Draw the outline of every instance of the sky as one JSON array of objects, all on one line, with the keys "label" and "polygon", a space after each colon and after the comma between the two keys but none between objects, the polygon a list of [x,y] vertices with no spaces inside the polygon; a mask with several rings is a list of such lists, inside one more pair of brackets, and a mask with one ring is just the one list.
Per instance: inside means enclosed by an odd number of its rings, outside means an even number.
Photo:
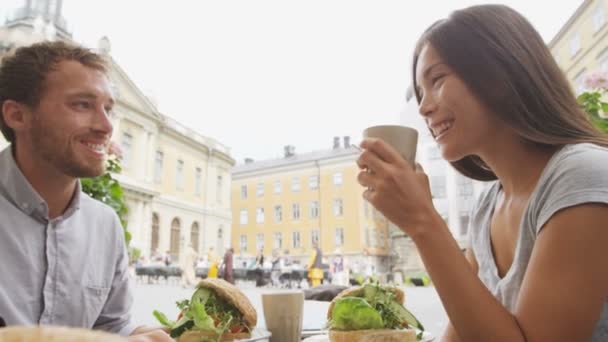
[{"label": "sky", "polygon": [[[352,142],[358,142],[365,127],[380,124],[398,124],[410,78],[411,57],[416,40],[429,25],[456,9],[488,2],[469,0],[427,0],[423,1],[391,0],[216,0],[64,0],[63,12],[75,40],[93,48],[103,35],[110,39],[112,56],[141,90],[153,99],[162,113],[229,147],[238,164],[246,157],[260,160],[282,157],[284,145],[294,145],[296,154],[331,148],[334,136],[351,136]],[[525,15],[548,43],[584,0],[552,1],[549,9],[546,2],[526,0],[496,1],[505,4]],[[0,19],[25,1],[0,0]]]}]

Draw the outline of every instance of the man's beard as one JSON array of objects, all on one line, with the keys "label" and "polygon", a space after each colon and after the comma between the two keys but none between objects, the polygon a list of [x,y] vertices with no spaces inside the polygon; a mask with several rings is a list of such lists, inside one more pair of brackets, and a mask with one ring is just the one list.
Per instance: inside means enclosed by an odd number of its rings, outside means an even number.
[{"label": "man's beard", "polygon": [[31,134],[33,151],[39,155],[43,160],[52,165],[65,175],[76,178],[89,177],[96,177],[102,175],[105,170],[105,162],[87,163],[84,161],[79,161],[76,155],[76,152],[71,149],[69,144],[53,129],[49,125],[45,127],[42,122],[36,120],[32,127]]}]

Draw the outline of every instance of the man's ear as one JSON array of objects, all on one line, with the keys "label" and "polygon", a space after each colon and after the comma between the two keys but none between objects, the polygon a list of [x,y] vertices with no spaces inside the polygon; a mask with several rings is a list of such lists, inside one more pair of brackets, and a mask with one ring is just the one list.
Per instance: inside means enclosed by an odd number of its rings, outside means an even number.
[{"label": "man's ear", "polygon": [[12,100],[5,100],[2,105],[2,109],[1,114],[7,126],[14,130],[16,132],[23,131],[29,127],[30,112],[29,108],[25,105],[16,101]]}]

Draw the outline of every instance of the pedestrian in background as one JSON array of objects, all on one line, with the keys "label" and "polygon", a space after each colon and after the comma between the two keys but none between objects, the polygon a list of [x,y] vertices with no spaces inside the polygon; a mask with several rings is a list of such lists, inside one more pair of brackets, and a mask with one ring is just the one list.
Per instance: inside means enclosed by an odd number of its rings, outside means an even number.
[{"label": "pedestrian in background", "polygon": [[192,286],[196,284],[195,265],[198,255],[198,254],[194,249],[190,242],[187,246],[180,259],[181,277],[181,283],[182,287],[188,287]]},{"label": "pedestrian in background", "polygon": [[233,269],[233,259],[234,251],[233,247],[229,247],[231,248],[228,248],[224,255],[221,268],[223,271],[223,279],[232,284],[236,283],[235,282],[234,280]]},{"label": "pedestrian in background", "polygon": [[322,260],[323,256],[321,251],[318,245],[318,241],[316,239],[313,243],[313,250],[307,265],[308,272],[309,284],[311,287],[315,287],[321,284],[323,277]]}]

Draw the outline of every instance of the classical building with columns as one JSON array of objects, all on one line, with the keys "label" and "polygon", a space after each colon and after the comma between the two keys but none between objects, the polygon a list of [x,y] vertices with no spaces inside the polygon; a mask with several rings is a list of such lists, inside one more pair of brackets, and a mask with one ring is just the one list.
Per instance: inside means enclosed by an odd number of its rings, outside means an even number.
[{"label": "classical building with columns", "polygon": [[[123,172],[115,176],[123,186],[129,210],[128,219],[128,228],[132,235],[131,245],[140,249],[145,258],[170,250],[173,260],[178,260],[181,252],[189,242],[201,255],[211,247],[219,254],[231,243],[231,218],[230,201],[231,167],[235,164],[228,147],[213,139],[202,135],[159,112],[155,105],[140,90],[111,56],[109,39],[103,38],[99,41],[98,51],[106,56],[110,65],[109,75],[116,93],[117,101],[115,111],[113,140],[123,149]],[[71,40],[71,35],[61,14],[62,0],[27,0],[11,14],[0,28],[0,57],[17,47],[45,40]],[[8,143],[0,136],[0,150]]]}]

